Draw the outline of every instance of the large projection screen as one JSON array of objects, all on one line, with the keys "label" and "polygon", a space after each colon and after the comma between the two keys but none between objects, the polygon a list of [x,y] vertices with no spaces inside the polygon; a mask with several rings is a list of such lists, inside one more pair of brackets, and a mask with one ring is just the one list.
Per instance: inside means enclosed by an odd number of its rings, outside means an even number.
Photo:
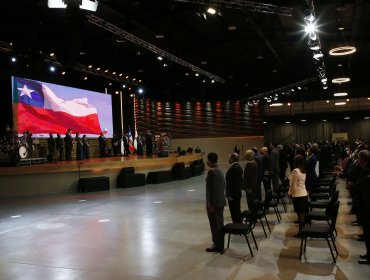
[{"label": "large projection screen", "polygon": [[102,131],[107,138],[112,137],[113,133],[112,108],[112,100],[111,95],[85,90],[18,77],[12,76],[13,121],[14,127],[20,135],[25,131],[30,131],[34,137],[47,138],[50,133],[56,134],[57,133],[64,134],[67,129],[71,129],[73,134],[79,132],[93,138],[99,136]]}]

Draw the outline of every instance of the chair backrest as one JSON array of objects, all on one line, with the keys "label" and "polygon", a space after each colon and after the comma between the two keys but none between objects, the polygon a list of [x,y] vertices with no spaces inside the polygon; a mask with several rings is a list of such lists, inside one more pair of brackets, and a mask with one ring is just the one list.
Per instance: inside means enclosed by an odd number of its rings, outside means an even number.
[{"label": "chair backrest", "polygon": [[330,217],[331,217],[331,215],[336,201],[337,203],[339,196],[339,190],[337,190],[331,197],[325,211],[325,214]]},{"label": "chair backrest", "polygon": [[257,221],[257,215],[258,211],[261,207],[261,201],[259,200],[254,200],[252,204],[250,215],[248,220],[247,221],[247,222],[252,230],[254,228]]},{"label": "chair backrest", "polygon": [[334,231],[336,227],[336,223],[339,207],[340,201],[337,200],[334,205],[333,208],[333,210],[331,214],[331,222],[330,227],[331,231]]}]

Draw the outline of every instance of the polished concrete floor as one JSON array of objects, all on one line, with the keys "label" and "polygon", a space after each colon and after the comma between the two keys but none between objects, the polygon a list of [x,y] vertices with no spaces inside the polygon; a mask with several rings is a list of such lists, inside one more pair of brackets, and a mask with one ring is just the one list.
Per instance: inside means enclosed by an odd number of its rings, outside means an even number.
[{"label": "polished concrete floor", "polygon": [[[274,213],[267,215],[272,225],[272,232],[266,239],[259,224],[254,231],[259,245],[259,251],[252,247],[255,253],[254,259],[250,254],[244,238],[239,236],[232,236],[230,248],[222,255],[214,253],[207,253],[203,250],[211,244],[210,230],[205,210],[205,175],[184,180],[157,185],[95,193],[54,195],[4,199],[0,199],[0,279],[8,280],[17,279],[111,279],[210,279],[214,280],[221,279],[330,279],[343,280],[347,279],[366,280],[370,279],[370,265],[357,265],[358,254],[364,253],[364,243],[357,241],[356,236],[361,233],[360,228],[351,226],[350,222],[355,218],[348,214],[349,210],[347,194],[343,186],[343,182],[339,182],[340,196],[341,203],[337,227],[339,235],[337,242],[339,253],[336,264],[333,263],[326,241],[316,240],[308,240],[306,259],[298,260],[300,240],[293,237],[297,230],[297,225],[293,223],[295,217],[290,204],[288,213],[284,213],[282,223],[278,224]],[[225,223],[231,221],[229,209],[225,207]],[[242,205],[246,207],[245,196]]]}]

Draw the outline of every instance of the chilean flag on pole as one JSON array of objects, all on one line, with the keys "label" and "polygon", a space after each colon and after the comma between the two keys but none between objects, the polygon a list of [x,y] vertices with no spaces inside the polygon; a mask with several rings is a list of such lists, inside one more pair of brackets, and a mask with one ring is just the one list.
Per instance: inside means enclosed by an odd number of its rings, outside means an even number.
[{"label": "chilean flag on pole", "polygon": [[37,81],[20,78],[13,78],[13,101],[15,105],[14,113],[18,115],[17,130],[21,133],[28,129],[31,133],[64,133],[68,128],[74,131],[78,131],[82,134],[100,134],[101,130],[96,107],[88,103],[88,99],[86,97],[69,100],[64,100],[58,96],[58,93],[51,90],[45,85]]}]

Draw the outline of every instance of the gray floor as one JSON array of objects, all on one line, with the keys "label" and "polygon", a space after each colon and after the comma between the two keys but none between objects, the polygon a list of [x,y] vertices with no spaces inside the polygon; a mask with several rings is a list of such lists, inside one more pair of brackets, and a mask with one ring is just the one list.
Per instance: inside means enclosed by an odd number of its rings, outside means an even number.
[{"label": "gray floor", "polygon": [[[339,235],[336,242],[340,253],[335,266],[332,260],[326,241],[308,240],[306,259],[298,260],[300,240],[292,237],[297,231],[292,206],[289,204],[289,213],[284,213],[282,223],[278,225],[274,213],[268,216],[272,225],[272,233],[266,239],[260,226],[256,227],[255,232],[259,248],[258,253],[254,247],[255,257],[251,258],[244,237],[233,236],[230,248],[223,254],[207,253],[203,250],[211,244],[209,225],[205,211],[205,175],[195,178],[158,185],[148,185],[144,187],[96,193],[55,195],[0,200],[0,279],[126,279],[260,279],[338,279],[370,279],[370,266],[357,264],[358,255],[364,252],[364,243],[355,240],[361,228],[351,226],[350,221],[355,219],[349,213],[347,193],[343,187],[343,182],[339,182],[341,204],[337,227]],[[228,208],[225,208],[225,222],[231,222]],[[247,207],[244,197],[243,208]]]}]

